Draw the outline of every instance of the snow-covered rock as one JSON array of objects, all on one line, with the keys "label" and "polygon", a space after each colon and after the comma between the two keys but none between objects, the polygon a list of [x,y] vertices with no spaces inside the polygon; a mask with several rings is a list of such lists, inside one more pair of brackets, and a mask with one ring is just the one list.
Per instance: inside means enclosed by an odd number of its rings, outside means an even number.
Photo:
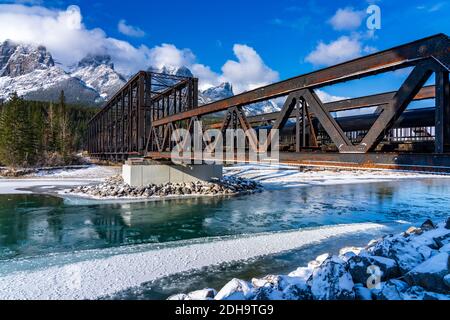
[{"label": "snow-covered rock", "polygon": [[206,289],[194,291],[188,294],[186,299],[184,300],[211,300],[215,297],[217,293],[216,290],[209,288]]},{"label": "snow-covered rock", "polygon": [[450,300],[450,296],[433,292],[427,291],[423,288],[418,286],[412,286],[414,287],[410,287],[405,291],[401,293],[401,299],[404,300]]},{"label": "snow-covered rock", "polygon": [[354,257],[360,254],[362,250],[362,248],[354,247],[344,247],[346,248],[342,248],[339,252],[339,257],[346,262],[353,257]]},{"label": "snow-covered rock", "polygon": [[306,283],[308,278],[299,277],[270,275],[260,279],[252,279],[252,283],[255,293],[254,300],[309,300],[312,298],[310,289]]},{"label": "snow-covered rock", "polygon": [[429,219],[427,220],[421,225],[420,229],[425,231],[429,231],[437,228],[437,226]]},{"label": "snow-covered rock", "polygon": [[[272,275],[261,278],[253,278],[250,283],[242,280],[234,279],[225,285],[213,299],[218,300],[334,300],[338,299],[377,300],[450,300],[450,291],[449,253],[445,251],[437,251],[447,248],[438,246],[436,240],[445,241],[450,237],[450,230],[446,228],[446,222],[436,225],[429,221],[421,227],[410,233],[406,232],[396,235],[391,235],[378,240],[372,240],[365,249],[351,247],[342,249],[337,257],[326,253],[319,256],[305,267],[300,267],[286,275]],[[399,262],[411,269],[406,275],[399,274]],[[169,299],[191,299],[190,294],[173,296]],[[375,277],[377,281],[367,281],[370,276]],[[375,271],[371,269],[367,274],[369,267],[377,267]]]},{"label": "snow-covered rock", "polygon": [[424,261],[429,257],[432,252],[430,248],[422,246],[417,247],[407,238],[400,236],[389,236],[377,242],[373,246],[369,247],[368,251],[371,255],[383,257],[395,260],[397,263],[401,273],[405,274]]},{"label": "snow-covered rock", "polygon": [[302,279],[306,282],[311,276],[314,269],[315,268],[305,267],[299,267],[294,271],[288,274],[291,277],[299,278]]},{"label": "snow-covered rock", "polygon": [[214,298],[216,300],[248,300],[254,297],[254,292],[251,285],[247,282],[242,280],[237,279],[233,279],[225,285],[217,294]]},{"label": "snow-covered rock", "polygon": [[444,282],[448,289],[450,289],[450,274],[447,274],[444,278]]},{"label": "snow-covered rock", "polygon": [[450,293],[450,290],[444,281],[444,277],[450,273],[450,257],[448,253],[439,253],[416,267],[407,274],[406,273],[405,280],[412,286],[420,286],[428,290],[429,290],[441,293]]},{"label": "snow-covered rock", "polygon": [[326,259],[319,267],[315,268],[312,275],[308,281],[308,284],[311,288],[312,295],[315,300],[348,300],[356,298],[353,289],[354,284],[347,266],[343,260],[334,256]]},{"label": "snow-covered rock", "polygon": [[184,294],[175,294],[177,295],[173,295],[167,298],[167,300],[180,301],[186,300],[190,300],[188,295]]},{"label": "snow-covered rock", "polygon": [[354,282],[359,283],[366,284],[371,274],[369,267],[374,266],[380,269],[381,273],[381,281],[385,281],[392,278],[399,276],[399,271],[397,263],[395,260],[389,258],[374,256],[354,256],[348,260],[349,267],[349,271],[351,275]]},{"label": "snow-covered rock", "polygon": [[372,292],[376,299],[377,300],[402,300],[402,293],[406,291],[408,287],[407,283],[403,281],[395,279],[393,279],[381,284],[381,289],[373,289]]},{"label": "snow-covered rock", "polygon": [[439,249],[439,252],[443,252],[448,253],[450,254],[450,244],[447,244],[445,245]]},{"label": "snow-covered rock", "polygon": [[373,300],[372,298],[372,294],[371,290],[365,287],[361,284],[355,284],[354,290],[355,292],[355,299],[358,300]]}]

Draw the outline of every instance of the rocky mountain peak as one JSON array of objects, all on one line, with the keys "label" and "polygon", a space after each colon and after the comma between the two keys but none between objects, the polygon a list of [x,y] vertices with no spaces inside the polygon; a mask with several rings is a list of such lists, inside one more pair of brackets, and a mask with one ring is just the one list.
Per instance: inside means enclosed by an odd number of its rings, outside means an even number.
[{"label": "rocky mountain peak", "polygon": [[165,74],[178,76],[185,77],[192,77],[194,76],[189,68],[185,66],[178,67],[174,66],[164,66],[160,68],[152,66],[148,68],[148,71],[152,72]]},{"label": "rocky mountain peak", "polygon": [[233,91],[232,86],[229,82],[225,82],[216,87],[212,87],[201,92],[201,96],[204,100],[203,103],[207,103],[215,101],[224,99],[230,97],[234,95]]},{"label": "rocky mountain peak", "polygon": [[44,70],[54,66],[55,64],[51,55],[44,46],[37,46],[25,44],[15,44],[10,41],[5,41],[0,47],[0,64],[1,72],[0,76],[18,77],[27,74],[36,70]]},{"label": "rocky mountain peak", "polygon": [[95,68],[101,66],[101,65],[105,65],[114,70],[114,64],[112,61],[111,56],[107,55],[89,55],[84,58],[78,63],[78,68],[93,67]]},{"label": "rocky mountain peak", "polygon": [[15,51],[18,45],[9,40],[7,40],[2,43],[0,43],[0,70],[4,69],[11,56]]}]

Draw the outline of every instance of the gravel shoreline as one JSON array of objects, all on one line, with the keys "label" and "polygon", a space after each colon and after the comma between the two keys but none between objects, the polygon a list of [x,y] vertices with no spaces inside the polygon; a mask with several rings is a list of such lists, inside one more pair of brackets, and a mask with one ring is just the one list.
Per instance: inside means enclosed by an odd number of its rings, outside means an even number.
[{"label": "gravel shoreline", "polygon": [[251,180],[237,177],[228,177],[212,182],[206,182],[170,183],[157,185],[153,184],[142,187],[133,187],[123,182],[123,180],[119,175],[108,179],[102,183],[94,185],[79,186],[71,189],[65,190],[63,194],[90,198],[95,199],[143,199],[162,198],[178,196],[233,196],[241,194],[247,194],[262,191],[261,184]]}]

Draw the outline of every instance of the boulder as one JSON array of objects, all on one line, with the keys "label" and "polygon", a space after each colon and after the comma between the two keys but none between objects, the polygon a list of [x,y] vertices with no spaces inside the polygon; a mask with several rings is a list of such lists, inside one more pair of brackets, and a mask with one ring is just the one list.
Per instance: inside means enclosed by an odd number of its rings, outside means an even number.
[{"label": "boulder", "polygon": [[415,243],[412,243],[409,239],[402,237],[395,237],[389,236],[375,243],[369,248],[367,250],[369,254],[395,260],[397,262],[401,275],[405,274],[426,260],[432,252],[432,249],[426,246],[419,246]]},{"label": "boulder", "polygon": [[355,294],[355,299],[358,300],[373,300],[371,292],[371,290],[367,288],[360,284],[356,284],[354,288]]},{"label": "boulder", "polygon": [[423,230],[421,228],[417,228],[412,226],[413,227],[411,227],[406,231],[405,232],[406,235],[419,235],[423,234]]},{"label": "boulder", "polygon": [[303,282],[298,282],[296,283],[289,283],[283,291],[283,299],[286,300],[312,300],[313,298],[311,290],[312,289]]},{"label": "boulder", "polygon": [[447,219],[445,223],[445,227],[446,229],[450,229],[450,217],[448,218]]},{"label": "boulder", "polygon": [[420,229],[421,229],[425,231],[429,231],[437,228],[437,226],[429,219],[427,220],[421,225]]},{"label": "boulder", "polygon": [[[293,272],[288,276],[269,276],[262,279],[253,279],[252,282],[253,286],[258,289],[257,296],[262,297],[267,297],[286,300],[312,300],[311,290],[307,283],[307,282],[313,271],[304,267],[302,271],[300,267],[297,270]],[[260,289],[264,287],[264,291]],[[271,288],[271,292],[267,290]],[[294,274],[298,276],[291,276]]]},{"label": "boulder", "polygon": [[188,295],[184,294],[175,294],[177,295],[173,295],[167,298],[167,300],[174,300],[178,301],[185,300],[190,300]]},{"label": "boulder", "polygon": [[400,280],[393,279],[381,284],[381,289],[376,289],[372,290],[373,297],[377,300],[403,300],[402,295],[403,291],[404,293],[408,287],[407,283]]},{"label": "boulder", "polygon": [[437,293],[433,292],[427,291],[423,288],[419,286],[414,286],[409,288],[402,294],[403,301],[404,300],[449,300],[450,296]]},{"label": "boulder", "polygon": [[253,298],[255,294],[252,287],[248,282],[237,279],[233,279],[227,283],[217,294],[214,299],[217,300],[249,300]]},{"label": "boulder", "polygon": [[444,284],[448,287],[446,288],[450,289],[450,274],[447,274],[444,278]]},{"label": "boulder", "polygon": [[269,287],[274,288],[278,290],[282,290],[285,284],[285,280],[284,279],[285,277],[277,275],[268,275],[263,278],[259,279],[255,278],[252,279],[251,282],[254,288],[267,287]]},{"label": "boulder", "polygon": [[450,293],[450,289],[446,285],[444,281],[444,277],[450,273],[449,269],[450,263],[450,257],[448,253],[439,253],[416,267],[406,274],[405,279],[411,286],[420,286],[427,290],[435,292],[447,294]]},{"label": "boulder", "polygon": [[295,278],[304,280],[306,282],[311,277],[313,270],[313,268],[305,267],[299,267],[294,271],[288,274],[289,277],[293,277]]},{"label": "boulder", "polygon": [[307,268],[311,269],[313,270],[321,265],[322,265],[323,262],[329,258],[333,257],[330,254],[326,253],[325,254],[319,255],[316,259],[309,262]]},{"label": "boulder", "polygon": [[207,289],[199,290],[191,292],[188,295],[189,300],[209,300],[213,299],[216,295],[217,293],[214,289],[208,288]]},{"label": "boulder", "polygon": [[361,283],[366,285],[369,278],[374,272],[368,268],[372,266],[378,267],[381,272],[380,277],[380,281],[384,281],[383,282],[396,277],[400,274],[397,262],[394,260],[389,258],[374,256],[354,256],[348,260],[349,270],[350,273],[355,284],[356,283]]},{"label": "boulder", "polygon": [[255,289],[255,294],[253,300],[263,301],[272,300],[283,300],[283,293],[275,288],[271,287],[267,286],[269,287],[262,287]]},{"label": "boulder", "polygon": [[360,254],[362,250],[362,248],[352,247],[344,247],[346,248],[342,248],[339,252],[339,259],[340,257],[343,261],[348,262],[351,258],[356,256]]},{"label": "boulder", "polygon": [[436,249],[439,249],[445,246],[446,245],[450,244],[450,231],[449,233],[437,237],[433,237],[433,240],[436,245]]},{"label": "boulder", "polygon": [[439,252],[448,253],[450,254],[450,244],[447,244],[445,245],[439,249]]},{"label": "boulder", "polygon": [[337,257],[333,256],[323,261],[320,266],[316,267],[313,272],[307,283],[311,288],[312,297],[316,300],[351,300],[355,299],[355,294],[353,290],[354,283],[350,274],[347,269],[346,263]]}]

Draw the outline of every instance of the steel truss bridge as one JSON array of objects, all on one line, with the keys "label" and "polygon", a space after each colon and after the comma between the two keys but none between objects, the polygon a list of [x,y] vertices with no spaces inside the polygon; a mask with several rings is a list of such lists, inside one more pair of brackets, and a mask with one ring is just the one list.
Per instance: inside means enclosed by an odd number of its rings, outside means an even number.
[{"label": "steel truss bridge", "polygon": [[[88,127],[88,150],[91,157],[102,160],[123,161],[131,157],[145,157],[155,159],[168,159],[175,144],[171,138],[173,131],[180,128],[192,131],[194,122],[200,120],[214,128],[224,131],[228,128],[241,128],[245,130],[266,127],[281,130],[281,161],[286,163],[416,169],[450,171],[450,88],[449,81],[450,59],[450,41],[447,35],[439,34],[363,57],[239,94],[229,98],[198,106],[198,82],[196,78],[175,76],[141,71],[136,75],[108,101],[104,108],[90,120]],[[410,73],[397,91],[325,103],[320,99],[315,90],[349,81],[353,81],[381,74],[388,74],[401,69]],[[286,96],[285,102],[280,112],[247,117],[244,108],[255,103]],[[366,108],[377,108],[374,113],[337,118],[336,112]],[[432,108],[406,109],[411,102],[428,99],[434,102]],[[258,143],[256,135],[248,135],[249,144]],[[434,85],[425,86],[430,79],[434,81]],[[218,115],[223,119],[217,122]]]}]

